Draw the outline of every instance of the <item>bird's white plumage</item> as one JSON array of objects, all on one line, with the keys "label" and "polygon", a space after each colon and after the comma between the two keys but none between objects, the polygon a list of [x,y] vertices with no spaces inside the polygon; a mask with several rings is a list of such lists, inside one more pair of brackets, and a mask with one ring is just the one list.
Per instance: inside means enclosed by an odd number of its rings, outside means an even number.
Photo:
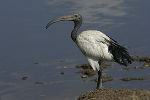
[{"label": "bird's white plumage", "polygon": [[87,58],[89,63],[93,69],[98,71],[98,76],[97,89],[101,88],[102,86],[102,73],[103,69],[102,65],[103,61],[112,61],[112,60],[122,65],[128,66],[126,65],[133,62],[125,47],[120,46],[116,41],[110,38],[101,32],[96,30],[90,30],[84,31],[79,34],[77,34],[78,29],[79,29],[82,24],[82,16],[79,14],[73,14],[75,15],[63,16],[52,20],[46,25],[46,29],[52,24],[57,22],[60,21],[74,21],[74,28],[71,33],[71,37],[72,39],[78,46],[82,52]]},{"label": "bird's white plumage", "polygon": [[94,70],[100,70],[100,66],[99,65],[98,60],[93,59],[89,57],[87,57],[89,63],[93,69]]},{"label": "bird's white plumage", "polygon": [[99,64],[98,62],[102,60],[106,61],[110,61],[113,60],[113,56],[112,55],[108,50],[108,45],[106,41],[107,40],[105,39],[110,40],[110,38],[101,32],[96,30],[86,30],[88,31],[84,31],[80,33],[77,37],[77,44],[80,49],[82,52],[87,58],[90,65],[92,66],[93,70],[98,70],[99,72],[100,68]]}]

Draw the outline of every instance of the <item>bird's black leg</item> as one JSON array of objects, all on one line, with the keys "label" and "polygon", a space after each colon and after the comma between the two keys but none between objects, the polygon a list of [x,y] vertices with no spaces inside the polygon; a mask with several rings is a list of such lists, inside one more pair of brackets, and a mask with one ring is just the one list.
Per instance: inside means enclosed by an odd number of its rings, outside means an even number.
[{"label": "bird's black leg", "polygon": [[103,63],[102,61],[97,62],[99,63],[100,70],[98,70],[98,76],[97,89],[103,88],[102,87],[102,78],[103,66],[102,67]]},{"label": "bird's black leg", "polygon": [[98,72],[98,76],[97,89],[98,89],[102,88],[102,70],[99,70]]}]

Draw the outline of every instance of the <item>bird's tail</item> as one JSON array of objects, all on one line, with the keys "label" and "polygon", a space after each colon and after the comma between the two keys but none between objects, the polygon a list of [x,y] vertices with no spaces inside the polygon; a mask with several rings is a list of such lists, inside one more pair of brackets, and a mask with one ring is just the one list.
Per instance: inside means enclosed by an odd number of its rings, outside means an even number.
[{"label": "bird's tail", "polygon": [[114,42],[110,44],[109,49],[109,50],[112,54],[115,62],[119,63],[119,64],[127,66],[127,65],[132,63],[131,57],[130,57],[129,53],[128,53],[126,48],[122,46],[121,46],[118,44]]}]

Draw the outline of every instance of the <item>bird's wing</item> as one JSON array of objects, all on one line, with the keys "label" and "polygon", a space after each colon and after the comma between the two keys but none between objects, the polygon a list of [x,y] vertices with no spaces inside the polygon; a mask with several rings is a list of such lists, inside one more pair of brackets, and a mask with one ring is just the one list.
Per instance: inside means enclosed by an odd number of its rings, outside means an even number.
[{"label": "bird's wing", "polygon": [[123,65],[127,66],[130,62],[130,65],[132,63],[131,58],[129,54],[130,53],[128,53],[126,48],[118,44],[118,42],[108,36],[104,35],[106,36],[101,37],[97,37],[97,39],[99,42],[103,42],[102,43],[107,45],[108,47],[108,52],[110,52],[113,56],[114,61],[122,65]]},{"label": "bird's wing", "polygon": [[116,62],[123,65],[127,66],[128,63],[131,63],[131,58],[125,47],[119,45],[115,40],[111,38],[99,31],[85,31],[81,33],[80,33],[77,38],[77,44],[84,55],[91,58],[99,60],[112,60],[112,59]]},{"label": "bird's wing", "polygon": [[113,39],[109,37],[111,39],[107,40],[109,39],[105,39],[106,43],[107,41],[108,46],[108,50],[113,56],[114,61],[118,63],[126,66],[130,63],[131,64],[132,63],[131,58],[129,54],[130,53],[128,53],[126,48],[118,44],[118,42]]},{"label": "bird's wing", "polygon": [[89,57],[93,59],[102,60],[112,60],[112,56],[108,51],[108,46],[104,43],[102,43],[106,41],[105,40],[102,36],[101,38],[101,35],[90,32],[84,31],[86,32],[81,33],[83,34],[78,35],[77,42],[78,47],[79,47],[83,54],[87,57]]}]

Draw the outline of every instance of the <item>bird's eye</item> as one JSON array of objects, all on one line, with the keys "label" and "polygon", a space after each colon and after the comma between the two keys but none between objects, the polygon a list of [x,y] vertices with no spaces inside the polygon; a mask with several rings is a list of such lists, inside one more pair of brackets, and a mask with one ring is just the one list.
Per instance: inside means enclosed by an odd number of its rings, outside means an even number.
[{"label": "bird's eye", "polygon": [[78,17],[76,14],[75,17]]},{"label": "bird's eye", "polygon": [[76,14],[77,15],[73,15],[76,17],[76,20],[81,20],[81,17],[80,16]]}]

